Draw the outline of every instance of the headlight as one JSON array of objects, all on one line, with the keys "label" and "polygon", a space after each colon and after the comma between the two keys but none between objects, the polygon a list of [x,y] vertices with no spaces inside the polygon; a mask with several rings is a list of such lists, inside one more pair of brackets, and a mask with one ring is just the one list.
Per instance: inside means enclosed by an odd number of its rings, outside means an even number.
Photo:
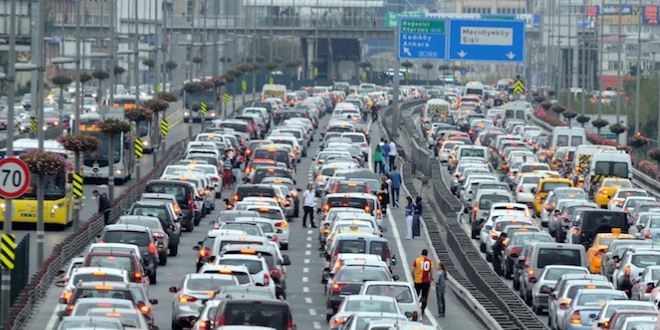
[{"label": "headlight", "polygon": [[149,141],[148,140],[144,140],[142,141],[143,145],[144,146],[145,146],[149,145]]},{"label": "headlight", "polygon": [[184,116],[189,116],[190,115],[188,111],[184,111]]},{"label": "headlight", "polygon": [[121,169],[115,169],[115,174],[123,174],[123,171],[125,170]]}]

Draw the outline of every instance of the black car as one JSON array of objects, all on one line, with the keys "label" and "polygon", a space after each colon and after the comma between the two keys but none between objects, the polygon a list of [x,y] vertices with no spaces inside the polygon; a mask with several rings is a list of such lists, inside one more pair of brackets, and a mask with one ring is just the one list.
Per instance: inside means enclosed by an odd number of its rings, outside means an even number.
[{"label": "black car", "polygon": [[106,226],[98,237],[100,242],[107,243],[119,243],[136,245],[141,253],[144,267],[152,285],[157,283],[157,266],[159,262],[158,250],[155,241],[151,232],[147,227],[135,225],[117,224]]},{"label": "black car", "polygon": [[174,195],[183,213],[182,226],[189,232],[193,231],[194,223],[200,221],[202,216],[202,210],[198,208],[195,202],[201,198],[195,195],[195,187],[192,182],[188,182],[173,180],[153,180],[148,182],[145,188],[145,193],[161,193]]},{"label": "black car", "polygon": [[178,253],[178,248],[180,241],[180,230],[177,229],[177,224],[180,220],[174,213],[170,203],[163,201],[136,201],[131,207],[128,212],[129,215],[146,215],[153,216],[159,219],[163,228],[166,232],[169,238],[169,245],[168,247],[170,256],[176,256]]}]

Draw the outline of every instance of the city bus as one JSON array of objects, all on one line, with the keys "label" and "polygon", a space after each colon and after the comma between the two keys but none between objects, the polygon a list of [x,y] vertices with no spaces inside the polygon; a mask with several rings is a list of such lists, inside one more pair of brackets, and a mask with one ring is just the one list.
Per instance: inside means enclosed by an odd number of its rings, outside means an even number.
[{"label": "city bus", "polygon": [[[44,223],[48,225],[56,225],[64,227],[70,224],[73,220],[73,204],[72,187],[68,178],[71,174],[69,168],[64,174],[53,176],[49,175],[44,177]],[[13,199],[13,210],[12,223],[37,223],[37,186],[38,176],[32,173],[31,178],[30,186],[24,195],[18,198]],[[38,149],[38,139],[16,139],[13,144],[13,156],[19,156],[29,150]],[[73,154],[65,149],[57,140],[44,140],[44,151],[57,153],[71,162],[73,161]],[[4,200],[0,202],[0,221],[4,221],[4,215],[5,205]],[[7,157],[7,150],[3,148],[0,152],[0,157],[4,158]]]},{"label": "city bus", "polygon": [[[151,142],[152,124],[150,121],[141,121],[136,128],[139,135],[143,142],[144,152],[149,153],[153,152],[153,147]],[[116,110],[122,110],[123,108],[124,113],[128,112],[136,108],[137,104],[135,95],[115,95],[113,99],[113,108]],[[141,102],[151,99],[151,96],[141,96],[139,100]]]},{"label": "city bus", "polygon": [[[99,139],[100,143],[99,150],[91,153],[83,153],[83,174],[85,178],[94,179],[107,179],[109,175],[109,148],[110,137],[105,135],[101,129],[102,117],[96,113],[89,113],[80,115],[79,131],[83,134],[88,134]],[[129,180],[131,176],[133,168],[133,159],[124,142],[126,137],[123,133],[113,137],[114,178],[115,184],[120,185]]]}]

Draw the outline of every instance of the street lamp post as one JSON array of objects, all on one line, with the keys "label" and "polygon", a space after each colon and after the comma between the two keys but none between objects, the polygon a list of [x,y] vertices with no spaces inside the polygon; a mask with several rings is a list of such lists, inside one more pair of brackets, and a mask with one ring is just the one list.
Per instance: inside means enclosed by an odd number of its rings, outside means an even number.
[{"label": "street lamp post", "polygon": [[[635,133],[638,133],[640,128],[640,118],[641,92],[640,88],[641,84],[641,61],[642,53],[641,49],[642,45],[641,41],[642,23],[643,18],[641,9],[642,7],[642,0],[639,0],[638,7],[639,15],[637,25],[637,56],[636,75],[635,98]],[[618,23],[621,24],[621,22]]]}]

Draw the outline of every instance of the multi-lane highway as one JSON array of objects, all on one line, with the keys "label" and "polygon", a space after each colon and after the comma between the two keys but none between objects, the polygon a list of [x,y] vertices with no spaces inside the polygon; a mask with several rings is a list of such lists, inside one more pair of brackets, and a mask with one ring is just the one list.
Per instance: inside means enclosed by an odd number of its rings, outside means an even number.
[{"label": "multi-lane highway", "polygon": [[[290,256],[292,263],[288,268],[288,300],[291,306],[298,329],[326,329],[325,312],[325,297],[321,280],[323,261],[318,254],[317,229],[302,228],[299,219],[291,223],[291,234],[289,251],[282,251]],[[158,269],[159,283],[150,287],[150,297],[159,300],[155,312],[157,325],[162,329],[170,329],[172,294],[168,292],[168,287],[177,285],[184,275],[193,271],[197,253],[191,248],[204,237],[210,223],[217,215],[223,203],[218,200],[216,211],[203,220],[202,224],[191,233],[185,233],[182,238],[179,256],[169,259],[167,265]],[[390,211],[385,225],[390,229],[384,235],[391,243],[399,262],[394,269],[394,273],[400,276],[402,280],[410,280],[409,264],[423,248],[430,248],[428,243],[423,237],[412,240],[402,240],[404,221],[403,209],[399,208]],[[434,316],[437,312],[434,293],[430,295],[431,301],[424,323],[438,325],[445,329],[483,329],[482,325],[467,312],[450,290],[447,290],[447,317],[438,320]],[[25,329],[32,330],[54,329],[57,323],[56,311],[62,307],[57,304],[60,288],[53,287],[35,315],[32,323]],[[310,159],[306,157],[298,168],[296,178],[299,186],[303,186],[307,182]],[[374,127],[372,133],[372,141],[374,145],[381,138],[378,129]],[[176,138],[177,133],[181,139],[185,134],[179,127],[171,131],[172,138]],[[313,143],[309,153],[310,157],[316,153],[318,143]],[[223,197],[229,196],[227,191]],[[197,130],[199,125],[194,125]]]}]

